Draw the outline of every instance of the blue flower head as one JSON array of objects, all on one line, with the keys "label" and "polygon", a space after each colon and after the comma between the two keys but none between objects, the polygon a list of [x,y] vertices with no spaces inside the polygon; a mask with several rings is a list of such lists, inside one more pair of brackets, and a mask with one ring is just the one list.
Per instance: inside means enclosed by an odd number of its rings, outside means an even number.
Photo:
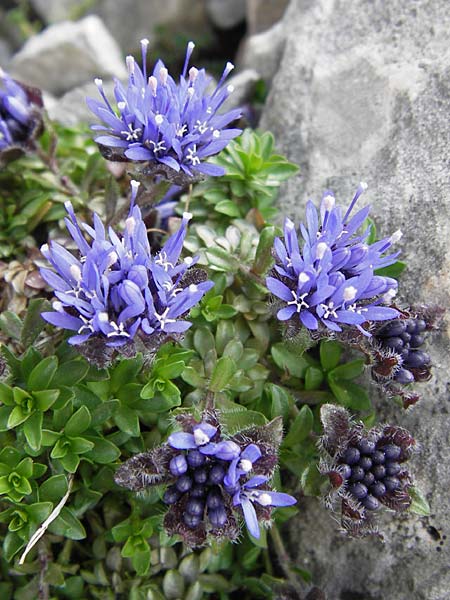
[{"label": "blue flower head", "polygon": [[361,234],[357,232],[369,214],[370,207],[363,208],[350,218],[350,214],[357,200],[367,186],[361,183],[348,209],[342,217],[341,207],[336,206],[333,194],[328,191],[324,194],[319,213],[310,200],[306,206],[306,226],[301,223],[300,228],[304,246],[300,249],[298,236],[293,221],[286,219],[284,227],[284,241],[277,238],[274,244],[276,264],[272,273],[266,280],[267,287],[274,295],[283,301],[284,305],[277,313],[278,319],[283,321],[296,318],[308,329],[317,330],[321,325],[334,332],[342,331],[341,325],[355,326],[364,334],[369,335],[361,326],[367,321],[381,321],[397,318],[398,310],[382,304],[390,304],[397,291],[397,280],[375,274],[375,270],[393,264],[399,253],[385,255],[386,251],[401,238],[401,232],[397,231],[390,237],[370,244],[366,241],[370,232],[369,228]]},{"label": "blue flower head", "polygon": [[204,69],[189,68],[189,62],[194,46],[193,41],[188,44],[183,70],[178,83],[171,77],[161,59],[156,62],[152,73],[148,78],[146,67],[148,40],[144,39],[141,43],[142,53],[142,70],[131,55],[126,60],[129,75],[126,89],[117,79],[115,83],[115,92],[116,107],[112,106],[106,96],[100,79],[95,80],[103,101],[88,98],[87,103],[92,112],[102,121],[104,125],[93,125],[92,129],[101,133],[95,139],[106,158],[129,161],[145,161],[159,167],[163,166],[191,177],[200,174],[215,176],[225,174],[221,167],[205,162],[205,159],[220,152],[230,141],[241,133],[240,129],[225,129],[230,123],[240,117],[241,111],[237,109],[218,115],[218,111],[233,90],[232,86],[227,86],[223,83],[234,66],[228,62],[221,78],[213,92],[210,88],[211,78],[207,76]]},{"label": "blue flower head", "polygon": [[13,148],[17,151],[17,155],[21,154],[25,148],[41,130],[42,124],[42,118],[41,114],[42,102],[41,94],[38,89],[26,86],[14,80],[0,68],[0,152],[2,153]]},{"label": "blue flower head", "polygon": [[79,257],[75,256],[55,241],[42,247],[42,252],[54,269],[42,268],[41,273],[46,282],[55,290],[56,301],[53,305],[54,311],[42,313],[43,318],[55,326],[76,332],[68,341],[72,344],[81,344],[94,336],[103,339],[108,347],[120,347],[131,341],[138,333],[144,340],[153,334],[168,334],[184,332],[192,324],[182,318],[202,297],[213,286],[212,282],[187,283],[186,271],[196,263],[196,258],[186,257],[183,261],[179,261],[188,223],[191,217],[189,213],[184,214],[180,229],[167,240],[161,250],[154,257],[151,252],[146,229],[139,207],[134,204],[139,184],[131,181],[132,193],[130,209],[123,234],[119,235],[111,228],[106,231],[98,215],[94,214],[94,227],[81,224],[91,241],[86,240],[79,225],[70,202],[66,203],[66,226],[79,250]]}]

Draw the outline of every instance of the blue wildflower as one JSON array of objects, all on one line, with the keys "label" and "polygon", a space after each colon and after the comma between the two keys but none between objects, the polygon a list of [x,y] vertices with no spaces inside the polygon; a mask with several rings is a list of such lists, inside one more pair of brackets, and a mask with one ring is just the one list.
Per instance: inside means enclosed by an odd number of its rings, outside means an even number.
[{"label": "blue wildflower", "polygon": [[196,263],[196,258],[188,257],[178,263],[191,214],[185,213],[179,230],[167,240],[162,248],[156,255],[152,256],[146,229],[139,207],[134,204],[139,184],[133,180],[131,204],[123,235],[117,235],[111,227],[107,233],[99,217],[94,213],[94,227],[83,224],[84,229],[93,241],[86,241],[69,201],[66,205],[68,216],[65,220],[68,231],[78,247],[80,255],[76,257],[55,241],[42,247],[42,252],[54,269],[41,268],[43,279],[54,289],[57,300],[53,306],[54,312],[42,312],[43,318],[55,326],[77,332],[68,340],[72,344],[82,344],[94,335],[105,340],[106,346],[119,347],[131,341],[138,332],[143,339],[155,333],[181,333],[190,327],[191,323],[180,318],[191,309],[214,284],[208,281],[188,285],[183,281],[188,269]]},{"label": "blue wildflower", "polygon": [[142,71],[131,55],[126,60],[129,76],[126,88],[116,79],[115,88],[116,109],[112,106],[106,96],[100,79],[95,80],[103,102],[88,97],[87,104],[92,111],[105,125],[93,125],[92,129],[102,132],[95,139],[106,158],[114,160],[143,161],[165,166],[177,172],[181,171],[190,177],[199,173],[213,176],[222,175],[225,171],[219,166],[203,162],[207,158],[220,152],[230,141],[242,132],[238,129],[225,129],[229,124],[240,117],[241,111],[237,109],[217,115],[219,109],[233,90],[232,86],[224,86],[225,79],[234,67],[228,62],[219,82],[213,91],[209,91],[211,78],[206,75],[205,70],[192,67],[188,70],[189,62],[194,46],[193,41],[188,44],[183,70],[178,84],[169,74],[163,62],[158,59],[151,75],[147,77],[146,65],[148,42],[145,38],[141,42],[142,54]]},{"label": "blue wildflower", "polygon": [[41,130],[42,124],[42,117],[41,113],[42,103],[41,93],[38,89],[26,86],[14,80],[0,68],[0,152],[14,148],[20,153],[20,149],[28,146]]},{"label": "blue wildflower", "polygon": [[301,251],[295,226],[290,219],[286,219],[284,227],[284,242],[277,238],[274,247],[277,260],[272,275],[266,278],[267,288],[286,305],[277,312],[278,319],[284,321],[297,315],[301,323],[310,330],[317,330],[320,324],[333,331],[340,332],[343,324],[357,327],[364,335],[370,335],[360,326],[367,321],[382,321],[396,318],[399,311],[381,304],[391,302],[397,291],[397,280],[387,277],[374,275],[375,270],[393,264],[399,253],[385,255],[386,251],[401,238],[401,232],[397,231],[390,237],[371,244],[365,243],[371,229],[359,234],[359,229],[369,214],[370,207],[363,208],[350,219],[350,214],[357,200],[367,186],[361,183],[343,218],[340,207],[335,205],[335,199],[331,192],[325,192],[320,208],[320,218],[312,201],[308,202],[306,210],[306,226],[301,223],[300,228],[304,243]]},{"label": "blue wildflower", "polygon": [[247,528],[252,536],[259,539],[260,535],[259,523],[256,504],[262,507],[281,507],[290,506],[296,503],[296,499],[288,494],[265,489],[256,489],[261,485],[266,483],[268,479],[267,476],[257,475],[242,484],[233,497],[233,506],[241,506]]}]

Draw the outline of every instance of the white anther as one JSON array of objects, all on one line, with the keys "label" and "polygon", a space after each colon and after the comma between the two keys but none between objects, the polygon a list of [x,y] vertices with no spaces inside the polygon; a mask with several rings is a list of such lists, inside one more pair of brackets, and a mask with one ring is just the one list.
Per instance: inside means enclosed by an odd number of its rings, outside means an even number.
[{"label": "white anther", "polygon": [[189,292],[194,293],[196,293],[198,290],[198,286],[194,284],[190,284],[188,290],[189,288]]},{"label": "white anther", "polygon": [[285,224],[286,228],[290,230],[294,230],[295,229],[295,225],[294,225],[293,221],[292,221],[288,218],[286,218]]},{"label": "white anther", "polygon": [[72,264],[69,269],[70,273],[74,279],[78,282],[80,282],[82,278],[81,271],[80,267],[78,265],[74,264]]},{"label": "white anther", "polygon": [[153,75],[148,78],[148,84],[152,92],[152,96],[156,96],[157,86],[158,86],[158,82],[155,76],[154,77]]},{"label": "white anther", "polygon": [[135,61],[133,56],[127,56],[126,59],[126,64],[128,71],[130,74],[134,74],[135,68]]},{"label": "white anther", "polygon": [[48,253],[49,249],[49,248],[48,244],[43,244],[40,249],[42,253],[43,254],[44,254]]},{"label": "white anther", "polygon": [[126,102],[122,101],[120,103],[119,101],[117,105],[118,107],[121,112],[125,109],[127,105]]},{"label": "white anther", "polygon": [[267,506],[271,505],[272,499],[271,501],[271,497],[268,493],[264,493],[264,492],[260,494],[259,494],[257,499],[258,503],[262,505],[263,506]]},{"label": "white anther", "polygon": [[331,195],[327,195],[323,200],[323,205],[326,211],[331,211],[335,205],[335,198]]},{"label": "white anther", "polygon": [[251,461],[247,459],[241,459],[238,466],[239,466],[240,469],[246,473],[250,472],[252,470],[252,466],[253,466]]},{"label": "white anther", "polygon": [[192,51],[195,47],[195,46],[194,42],[190,41],[187,46],[188,50]]},{"label": "white anther", "polygon": [[228,93],[232,93],[234,90],[235,89],[233,85],[228,85],[227,87],[227,91]]},{"label": "white anther", "polygon": [[163,86],[165,86],[167,82],[168,74],[168,69],[164,67],[162,67],[159,72],[160,81]]},{"label": "white anther", "polygon": [[195,81],[198,76],[199,71],[196,67],[192,66],[189,70],[189,80],[191,83],[195,82]]},{"label": "white anther", "polygon": [[197,428],[193,430],[194,439],[195,443],[197,446],[201,446],[209,442],[210,440],[209,436],[200,429],[198,428]]},{"label": "white anther", "polygon": [[184,263],[188,266],[192,265],[193,261],[193,258],[191,257],[187,257],[184,259]]},{"label": "white anther", "polygon": [[213,137],[217,139],[218,138],[220,137],[221,133],[218,129],[217,129],[213,131]]},{"label": "white anther", "polygon": [[298,277],[298,281],[301,283],[305,283],[309,281],[310,279],[310,278],[306,273],[302,272],[303,273],[300,273]]},{"label": "white anther", "polygon": [[94,81],[95,85],[100,88],[102,86],[103,82],[104,81],[100,78],[95,78]]},{"label": "white anther", "polygon": [[365,191],[366,189],[367,191],[368,185],[367,183],[362,181],[361,183],[360,181],[360,185],[359,183],[361,189]]},{"label": "white anther", "polygon": [[59,301],[55,301],[52,306],[55,311],[59,312],[63,312],[63,304]]},{"label": "white anther", "polygon": [[140,42],[141,46],[143,46],[148,47],[149,43],[149,40],[147,38],[143,38]]},{"label": "white anther", "polygon": [[135,221],[134,217],[128,217],[125,222],[125,226],[127,231],[129,235],[132,235],[135,229],[136,223],[136,219]]},{"label": "white anther", "polygon": [[130,183],[130,185],[133,191],[136,193],[141,183],[135,180],[131,180]]},{"label": "white anther", "polygon": [[183,219],[188,221],[191,220],[193,216],[192,213],[186,212],[184,212],[183,215]]},{"label": "white anther", "polygon": [[191,97],[193,96],[195,91],[193,87],[189,87],[187,90],[187,94]]},{"label": "white anther", "polygon": [[108,254],[108,268],[110,267],[117,262],[118,258],[117,252],[113,251]]},{"label": "white anther", "polygon": [[344,288],[343,297],[346,302],[348,302],[354,300],[357,294],[357,290],[356,288],[352,286],[347,286],[349,287]]},{"label": "white anther", "polygon": [[395,244],[396,243],[402,238],[403,234],[401,230],[400,229],[396,231],[391,235],[390,240],[391,244]]},{"label": "white anther", "polygon": [[99,321],[104,323],[109,322],[109,317],[108,313],[104,312],[100,312],[98,315],[98,319]]},{"label": "white anther", "polygon": [[163,115],[159,114],[158,114],[156,115],[155,116],[155,121],[157,125],[161,125],[163,123],[164,119]]},{"label": "white anther", "polygon": [[322,259],[325,253],[328,248],[327,244],[323,242],[321,242],[317,245],[316,252],[316,259]]}]

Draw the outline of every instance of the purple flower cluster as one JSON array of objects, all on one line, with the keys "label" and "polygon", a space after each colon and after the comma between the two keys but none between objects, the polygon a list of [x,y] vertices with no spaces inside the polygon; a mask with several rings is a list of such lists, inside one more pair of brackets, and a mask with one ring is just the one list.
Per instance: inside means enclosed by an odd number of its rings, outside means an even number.
[{"label": "purple flower cluster", "polygon": [[260,522],[269,522],[272,507],[289,506],[297,501],[290,495],[273,491],[268,483],[277,464],[277,450],[282,436],[281,421],[277,419],[263,427],[257,427],[245,430],[229,439],[223,439],[215,413],[205,413],[200,424],[188,415],[176,417],[184,429],[170,435],[167,444],[131,458],[118,469],[115,479],[118,484],[136,491],[144,490],[148,485],[164,483],[168,484],[162,500],[169,508],[164,521],[167,532],[171,535],[179,534],[187,544],[193,546],[204,545],[208,535],[234,540],[240,535],[236,517],[242,515],[249,531],[256,538],[260,538]]},{"label": "purple flower cluster", "polygon": [[131,181],[132,193],[130,209],[123,235],[118,236],[111,227],[107,233],[98,215],[94,214],[94,228],[82,223],[83,228],[92,239],[90,243],[85,238],[78,223],[70,202],[66,203],[66,226],[79,250],[79,258],[56,242],[43,246],[41,250],[54,269],[42,268],[41,273],[45,281],[54,289],[57,300],[53,305],[54,312],[43,312],[42,317],[55,326],[77,332],[68,340],[72,344],[80,344],[95,336],[104,340],[107,347],[119,347],[131,341],[138,332],[144,338],[155,333],[181,333],[192,325],[182,318],[203,296],[214,284],[208,281],[186,285],[186,273],[196,262],[195,258],[187,257],[179,264],[179,259],[191,214],[185,213],[179,230],[168,239],[156,255],[152,256],[146,229],[139,207],[135,203],[139,183]]},{"label": "purple flower cluster", "polygon": [[148,41],[144,38],[141,42],[142,54],[142,71],[131,55],[126,60],[129,76],[126,88],[116,79],[115,90],[116,109],[112,106],[106,96],[100,79],[95,80],[103,101],[87,98],[88,107],[105,125],[93,125],[92,129],[102,132],[95,139],[104,155],[113,160],[145,161],[165,166],[177,172],[181,170],[190,177],[198,173],[215,176],[224,174],[222,167],[204,162],[207,157],[217,154],[234,138],[242,132],[238,129],[225,129],[229,124],[240,117],[241,111],[237,109],[218,115],[218,110],[233,90],[232,86],[225,86],[224,81],[234,66],[228,62],[222,76],[214,91],[210,92],[211,78],[206,75],[205,70],[192,67],[188,70],[189,62],[194,46],[192,42],[188,44],[183,71],[177,84],[161,60],[156,61],[152,74],[148,77],[146,66]]},{"label": "purple flower cluster", "polygon": [[0,68],[0,152],[8,149],[12,147],[21,147],[27,144],[31,138],[41,128],[42,122],[40,111],[42,107],[42,101],[40,91],[36,89],[24,85],[14,80]]},{"label": "purple flower cluster", "polygon": [[304,244],[300,251],[298,236],[292,221],[286,218],[284,229],[284,242],[277,237],[274,245],[276,264],[272,273],[266,280],[267,288],[286,304],[277,313],[278,319],[284,321],[295,317],[308,329],[315,330],[322,326],[336,332],[342,331],[341,325],[356,326],[364,335],[370,335],[360,326],[367,321],[383,321],[398,317],[397,309],[381,305],[390,302],[397,292],[397,281],[389,277],[377,276],[373,271],[394,263],[399,253],[384,255],[391,245],[400,239],[402,233],[398,230],[390,237],[371,244],[366,243],[370,230],[357,234],[368,215],[370,207],[363,208],[350,218],[350,214],[361,193],[367,188],[366,184],[361,183],[348,209],[342,217],[341,207],[336,206],[334,196],[328,190],[323,196],[319,213],[310,200],[306,206],[306,226],[301,224],[300,229]]}]

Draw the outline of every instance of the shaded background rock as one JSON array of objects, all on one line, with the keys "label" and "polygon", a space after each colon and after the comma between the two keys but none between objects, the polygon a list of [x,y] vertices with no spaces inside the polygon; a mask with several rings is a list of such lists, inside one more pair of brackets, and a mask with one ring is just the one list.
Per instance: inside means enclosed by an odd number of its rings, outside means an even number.
[{"label": "shaded background rock", "polygon": [[[291,2],[282,24],[285,45],[279,69],[274,79],[261,124],[275,134],[278,148],[301,167],[300,176],[289,181],[280,195],[283,212],[301,218],[309,196],[319,201],[324,188],[334,189],[339,203],[348,203],[361,178],[370,185],[360,205],[371,203],[379,231],[384,236],[399,228],[405,233],[400,245],[409,268],[400,281],[401,297],[411,303],[434,303],[449,307],[450,271],[449,149],[450,145],[450,54],[448,45],[449,11],[445,0],[373,2],[359,0],[349,3],[329,0]],[[388,419],[409,428],[422,443],[422,452],[415,461],[415,476],[433,508],[429,520],[412,515],[394,520],[387,518],[388,540],[384,547],[372,540],[348,542],[335,533],[334,523],[314,501],[304,501],[296,532],[291,525],[291,547],[298,557],[299,565],[311,569],[315,583],[326,589],[332,600],[443,600],[449,597],[450,577],[448,566],[450,531],[450,504],[446,494],[450,486],[449,405],[448,367],[450,355],[446,325],[431,346],[435,377],[431,382],[420,386],[424,399],[407,413],[388,405],[386,400],[378,399]]]},{"label": "shaded background rock", "polygon": [[57,95],[65,92],[96,77],[126,77],[126,71],[120,49],[100,19],[93,15],[76,22],[67,21],[50,26],[37,35],[30,38],[21,50],[13,57],[10,67],[11,73],[17,78]]}]

